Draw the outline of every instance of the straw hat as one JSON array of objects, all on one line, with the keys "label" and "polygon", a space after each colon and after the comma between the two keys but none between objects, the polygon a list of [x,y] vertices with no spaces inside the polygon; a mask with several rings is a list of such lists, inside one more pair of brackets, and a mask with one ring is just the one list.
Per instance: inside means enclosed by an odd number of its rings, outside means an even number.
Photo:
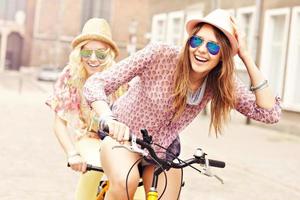
[{"label": "straw hat", "polygon": [[187,22],[186,26],[186,30],[189,35],[193,34],[192,33],[192,29],[200,23],[206,23],[211,25],[219,29],[226,35],[229,40],[230,41],[233,52],[233,56],[237,54],[238,50],[238,42],[234,35],[234,29],[233,27],[231,18],[228,12],[224,10],[220,9],[216,9],[210,13],[205,17],[201,19],[193,19]]},{"label": "straw hat", "polygon": [[75,38],[74,39],[71,44],[73,49],[74,48],[80,43],[85,40],[97,40],[105,43],[109,45],[115,53],[117,57],[119,53],[119,50],[116,44],[112,39],[112,35],[111,32],[110,27],[106,20],[101,18],[90,18],[85,24],[80,35],[79,35]]}]

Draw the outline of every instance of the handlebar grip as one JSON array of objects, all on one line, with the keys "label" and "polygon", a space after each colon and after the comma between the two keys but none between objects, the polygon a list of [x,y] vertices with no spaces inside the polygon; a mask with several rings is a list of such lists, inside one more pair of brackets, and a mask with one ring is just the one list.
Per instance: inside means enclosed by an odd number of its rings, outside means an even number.
[{"label": "handlebar grip", "polygon": [[[93,171],[104,172],[103,168],[102,167],[98,167],[90,164],[87,164],[86,172],[87,171]],[[67,167],[70,167],[70,165],[71,164],[67,163]]]},{"label": "handlebar grip", "polygon": [[225,162],[216,160],[213,160],[209,159],[209,166],[220,168],[224,168],[225,166]]},{"label": "handlebar grip", "polygon": [[92,166],[94,165],[88,164],[87,165],[87,169],[85,170],[90,171],[92,171],[90,170],[95,171],[103,172],[105,171],[101,168],[103,167]]},{"label": "handlebar grip", "polygon": [[[102,141],[105,137],[109,136],[108,132],[109,132],[108,126],[107,126],[103,129],[105,130],[98,130],[97,134]],[[130,133],[129,138],[128,142],[129,141],[133,140],[132,139],[132,136]]]}]

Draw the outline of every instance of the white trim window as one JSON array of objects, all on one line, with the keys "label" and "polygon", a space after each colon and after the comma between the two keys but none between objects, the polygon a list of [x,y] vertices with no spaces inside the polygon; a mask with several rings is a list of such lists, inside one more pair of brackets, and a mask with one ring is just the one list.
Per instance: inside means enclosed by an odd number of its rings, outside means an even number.
[{"label": "white trim window", "polygon": [[229,14],[230,16],[235,17],[235,11],[232,7],[231,9],[225,9]]},{"label": "white trim window", "polygon": [[300,25],[299,27],[300,21],[300,6],[296,7],[294,7],[292,13],[291,25],[289,41],[288,54],[288,59],[286,71],[286,78],[284,94],[284,107],[287,109],[295,111],[300,111],[300,94],[297,87],[300,84],[296,82],[298,82],[300,73]]},{"label": "white trim window", "polygon": [[268,79],[271,86],[278,96],[282,96],[283,85],[284,77],[284,69],[286,57],[287,43],[289,22],[290,8],[281,8],[279,9],[275,9],[267,10],[265,14],[263,39],[262,41],[261,58],[260,67],[266,78]]},{"label": "white trim window", "polygon": [[185,15],[184,31],[183,29],[184,33],[184,39],[187,39],[188,37],[188,35],[185,29],[185,26],[188,21],[192,19],[199,19],[203,17],[203,13],[202,11],[204,7],[203,4],[196,4],[196,5],[189,7],[185,10],[186,16]]},{"label": "white trim window", "polygon": [[173,45],[181,45],[183,40],[184,16],[184,11],[176,11],[168,13],[167,29],[167,33],[166,42]]},{"label": "white trim window", "polygon": [[151,40],[151,42],[158,42],[165,41],[166,37],[166,32],[167,18],[167,14],[157,14],[152,17]]},{"label": "white trim window", "polygon": [[[237,13],[236,17],[238,26],[243,35],[244,33],[245,35],[245,37],[247,48],[253,58],[255,59],[256,53],[255,31],[255,16],[256,18],[255,11],[255,7],[253,6],[250,7],[245,7],[237,9]],[[238,70],[246,70],[246,69],[241,59],[237,58],[236,59],[236,66]]]}]

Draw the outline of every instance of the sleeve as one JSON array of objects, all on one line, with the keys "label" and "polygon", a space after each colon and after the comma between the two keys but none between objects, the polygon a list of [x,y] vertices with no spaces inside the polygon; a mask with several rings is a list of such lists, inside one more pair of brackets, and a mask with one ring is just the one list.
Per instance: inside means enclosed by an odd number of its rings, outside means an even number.
[{"label": "sleeve", "polygon": [[80,100],[78,95],[78,91],[74,88],[69,88],[68,83],[70,80],[70,67],[68,66],[67,65],[60,75],[54,86],[54,91],[52,95],[46,100],[46,105],[47,105],[57,114],[63,119],[66,120],[67,116],[66,115],[70,112],[74,113],[75,112],[79,111],[80,104]]},{"label": "sleeve", "polygon": [[137,76],[140,76],[145,70],[151,66],[151,61],[157,57],[161,53],[162,49],[159,44],[149,44],[143,49],[137,52],[133,55],[121,61],[105,71],[100,73],[96,73],[90,77],[89,77],[84,86],[83,93],[88,103],[90,104],[95,101],[99,100],[108,101],[107,96],[118,89],[122,85],[129,82],[132,79]]},{"label": "sleeve", "polygon": [[269,124],[278,122],[280,118],[281,112],[280,101],[280,97],[276,96],[275,98],[275,102],[274,106],[270,109],[267,109],[259,107],[256,103],[256,98],[254,94],[242,83],[242,81],[237,78],[236,78],[235,82],[236,86],[236,94],[237,100],[236,104],[235,109],[244,115],[252,119],[266,123],[270,123]]}]

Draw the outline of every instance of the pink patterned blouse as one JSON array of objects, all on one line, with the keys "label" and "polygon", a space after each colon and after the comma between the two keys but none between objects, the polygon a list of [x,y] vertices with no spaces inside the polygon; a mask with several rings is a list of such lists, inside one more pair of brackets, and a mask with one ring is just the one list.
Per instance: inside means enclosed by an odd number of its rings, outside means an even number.
[{"label": "pink patterned blouse", "polygon": [[[106,71],[101,73],[97,73],[90,77],[85,84],[83,93],[89,104],[97,100],[107,100],[107,95],[113,92],[121,85],[130,81],[135,77],[139,77],[130,85],[129,91],[115,102],[112,110],[117,119],[129,126],[132,132],[136,133],[140,138],[140,129],[145,127],[153,138],[155,142],[167,148],[184,128],[202,111],[205,106],[212,98],[212,92],[208,84],[203,97],[199,105],[187,105],[183,113],[176,121],[171,121],[174,114],[174,109],[172,109],[172,95],[174,83],[173,76],[178,59],[179,51],[178,47],[157,43],[155,44],[150,44],[143,49],[137,52],[136,54],[125,59]],[[237,79],[236,84],[237,101],[236,110],[249,117],[256,120],[267,123],[274,123],[278,121],[280,116],[281,110],[278,97],[276,97],[276,103],[272,109],[264,109],[257,106],[255,100],[255,96],[242,82]]]}]

